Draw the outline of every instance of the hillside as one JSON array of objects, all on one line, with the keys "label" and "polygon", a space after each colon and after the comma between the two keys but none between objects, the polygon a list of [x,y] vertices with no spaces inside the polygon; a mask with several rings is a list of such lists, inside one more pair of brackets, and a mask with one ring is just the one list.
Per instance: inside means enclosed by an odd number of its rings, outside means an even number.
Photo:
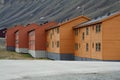
[{"label": "hillside", "polygon": [[120,0],[0,0],[0,27],[10,27],[17,24],[21,24],[25,25],[26,24],[35,22],[40,24],[41,22],[46,21],[57,20],[55,21],[61,22],[67,19],[73,18],[81,15],[85,15],[91,17],[89,18],[94,18],[100,16],[120,10]]}]

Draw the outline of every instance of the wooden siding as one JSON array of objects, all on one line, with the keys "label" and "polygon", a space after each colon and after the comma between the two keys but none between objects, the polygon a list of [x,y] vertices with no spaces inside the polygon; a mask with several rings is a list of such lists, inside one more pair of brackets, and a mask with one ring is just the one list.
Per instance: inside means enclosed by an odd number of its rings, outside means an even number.
[{"label": "wooden siding", "polygon": [[117,15],[117,16],[110,19],[104,22],[103,23],[103,59],[106,60],[120,60],[120,15]]},{"label": "wooden siding", "polygon": [[60,52],[63,53],[68,53],[69,54],[74,53],[74,34],[73,27],[83,22],[85,22],[89,20],[87,19],[82,17],[80,18],[75,20],[71,22],[61,26],[60,29],[60,42],[61,40],[60,47],[61,45]]},{"label": "wooden siding", "polygon": [[11,46],[15,47],[15,32],[18,30],[20,30],[24,28],[23,26],[18,26],[20,25],[16,26],[7,30],[6,35],[6,46]]}]

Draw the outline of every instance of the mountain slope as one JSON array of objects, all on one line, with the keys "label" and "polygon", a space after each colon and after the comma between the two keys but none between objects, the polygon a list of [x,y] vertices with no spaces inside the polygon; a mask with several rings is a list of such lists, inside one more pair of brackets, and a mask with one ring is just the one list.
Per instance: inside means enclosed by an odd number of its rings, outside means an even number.
[{"label": "mountain slope", "polygon": [[0,0],[0,27],[10,27],[17,24],[21,24],[25,25],[26,24],[35,22],[40,24],[41,22],[46,21],[57,20],[55,21],[61,22],[67,19],[73,18],[81,15],[85,15],[91,18],[93,18],[104,15],[108,13],[116,12],[116,11],[120,10],[120,0]]}]

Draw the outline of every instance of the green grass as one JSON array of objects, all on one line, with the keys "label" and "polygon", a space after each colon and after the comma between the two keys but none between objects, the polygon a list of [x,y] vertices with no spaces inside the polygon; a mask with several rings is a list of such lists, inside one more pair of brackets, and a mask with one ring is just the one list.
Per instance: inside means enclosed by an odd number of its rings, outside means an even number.
[{"label": "green grass", "polygon": [[47,59],[42,58],[44,59],[38,59],[32,58],[32,56],[28,54],[22,54],[10,51],[6,51],[5,49],[0,49],[0,59],[5,59],[9,60],[7,59],[14,60],[49,60]]}]

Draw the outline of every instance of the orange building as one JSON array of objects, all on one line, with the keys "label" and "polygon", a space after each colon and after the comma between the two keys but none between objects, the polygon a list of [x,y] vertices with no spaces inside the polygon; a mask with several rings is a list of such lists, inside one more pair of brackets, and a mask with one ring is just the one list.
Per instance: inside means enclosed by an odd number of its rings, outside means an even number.
[{"label": "orange building", "polygon": [[6,37],[6,49],[11,51],[15,51],[15,32],[20,30],[24,28],[24,27],[20,25],[16,25],[16,26],[9,29],[7,29],[6,35],[5,39]]},{"label": "orange building", "polygon": [[39,28],[40,26],[34,23],[33,24],[29,24],[25,27],[24,28],[24,29],[18,31],[17,30],[15,34],[16,38],[15,40],[16,44],[16,50],[15,48],[16,52],[21,53],[28,53],[29,44],[29,40],[28,31]]},{"label": "orange building", "polygon": [[47,58],[46,47],[46,38],[45,29],[49,27],[54,26],[58,23],[55,22],[50,22],[42,24],[39,28],[35,29],[32,30],[28,32],[29,36],[29,52],[33,57],[38,58]]},{"label": "orange building", "polygon": [[110,14],[109,14],[105,16],[95,19],[92,20],[79,25],[75,27],[74,26],[75,38],[75,44],[74,42],[75,48],[75,60],[120,60],[120,12],[116,12],[118,13]]},{"label": "orange building", "polygon": [[78,25],[80,23],[85,22],[89,20],[88,18],[84,16],[80,16],[80,17],[75,18],[66,22],[64,22],[60,24],[57,24],[59,25],[53,27],[47,28],[46,32],[47,34],[47,46],[48,58],[52,59],[61,60],[73,60],[74,58],[74,53],[73,55],[74,51],[74,35],[73,26]]}]

